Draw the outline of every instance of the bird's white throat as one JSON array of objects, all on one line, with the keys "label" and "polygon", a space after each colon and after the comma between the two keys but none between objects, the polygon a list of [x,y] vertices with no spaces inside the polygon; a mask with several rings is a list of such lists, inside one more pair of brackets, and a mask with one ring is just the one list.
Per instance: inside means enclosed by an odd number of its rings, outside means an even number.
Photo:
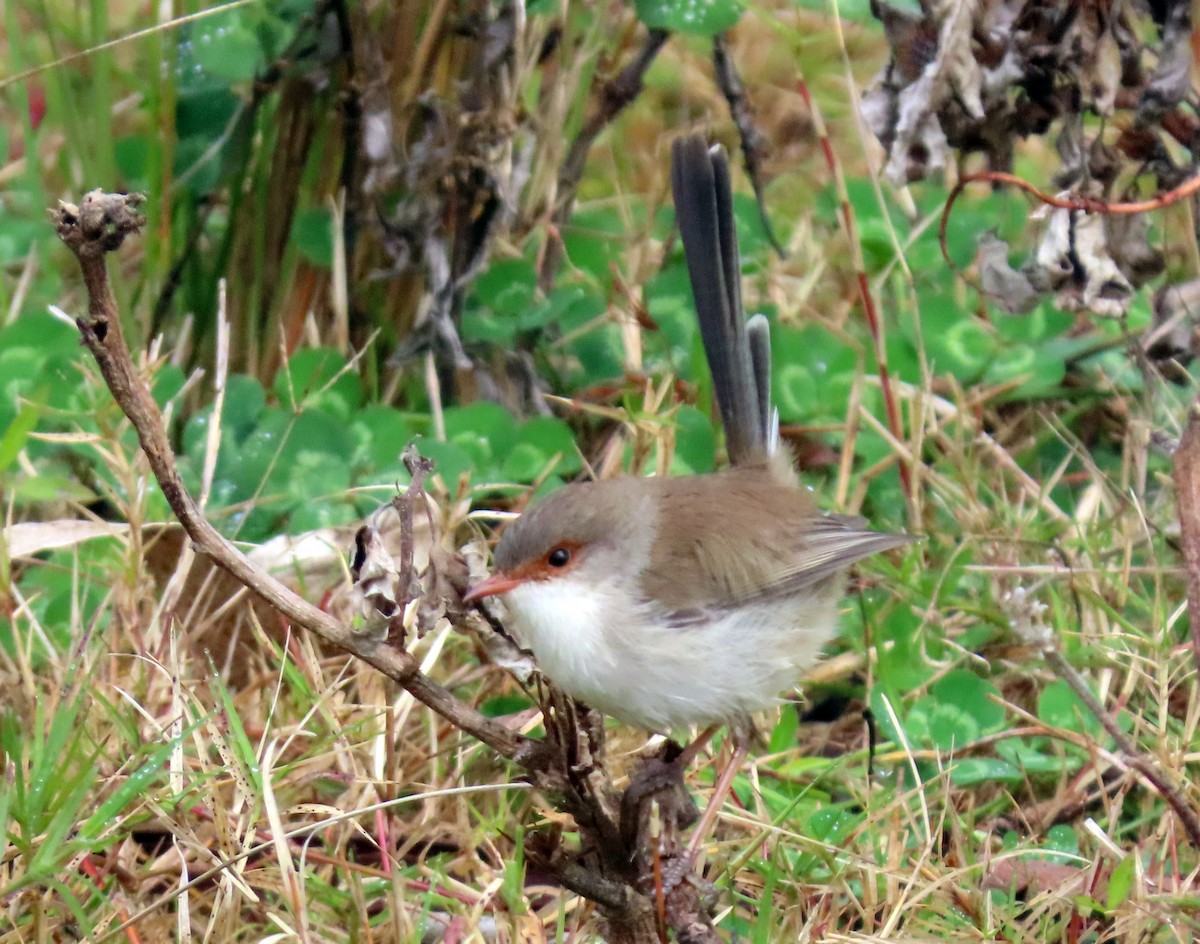
[{"label": "bird's white throat", "polygon": [[610,643],[616,623],[633,617],[627,610],[628,591],[609,582],[597,584],[577,574],[571,574],[552,580],[532,581],[522,584],[504,596],[505,602],[514,619],[514,631],[520,643],[532,651],[545,675],[572,695],[602,710],[608,704],[602,682],[617,671],[617,652]]}]

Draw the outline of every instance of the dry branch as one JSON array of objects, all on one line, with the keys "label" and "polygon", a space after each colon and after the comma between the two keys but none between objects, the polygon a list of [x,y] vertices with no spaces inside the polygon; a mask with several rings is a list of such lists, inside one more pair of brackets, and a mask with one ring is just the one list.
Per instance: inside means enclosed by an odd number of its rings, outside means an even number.
[{"label": "dry branch", "polygon": [[744,165],[754,194],[761,222],[768,241],[780,258],[784,258],[786,253],[775,232],[765,205],[762,168],[763,137],[756,125],[744,88],[729,50],[726,34],[714,36],[712,48],[714,71],[717,83],[729,107],[730,113],[739,134]]},{"label": "dry branch", "polygon": [[104,255],[118,248],[128,234],[138,231],[145,220],[137,210],[141,197],[91,191],[79,207],[65,202],[51,216],[59,235],[79,260],[88,294],[88,316],[76,320],[83,340],[96,359],[107,386],[136,430],[143,451],[170,507],[198,549],[294,623],[370,664],[451,723],[478,738],[506,758],[526,764],[536,744],[476,712],[422,673],[411,654],[358,635],[289,589],[264,570],[254,565],[214,528],[202,514],[182,482],[158,407],[133,363],[121,329],[120,318],[108,278]]}]

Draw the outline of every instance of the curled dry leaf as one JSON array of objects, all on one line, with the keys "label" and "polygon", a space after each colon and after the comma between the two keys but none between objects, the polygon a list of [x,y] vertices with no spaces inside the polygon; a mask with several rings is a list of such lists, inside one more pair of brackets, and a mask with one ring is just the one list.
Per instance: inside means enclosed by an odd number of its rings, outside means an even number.
[{"label": "curled dry leaf", "polygon": [[984,153],[992,170],[1010,170],[1013,139],[1045,133],[1057,120],[1070,121],[1088,112],[1104,118],[1138,103],[1135,118],[1139,126],[1156,123],[1185,100],[1191,88],[1190,61],[1191,5],[1183,0],[1167,0],[1161,4],[1083,3],[1053,0],[925,0],[916,13],[876,0],[871,9],[883,25],[892,56],[862,100],[863,116],[887,152],[886,175],[898,184],[931,175],[944,166],[950,150]]},{"label": "curled dry leaf", "polygon": [[[1095,21],[1095,35],[1087,37],[1093,52],[1093,68],[1084,75],[1088,97],[1096,114],[1107,117],[1113,114],[1117,95],[1121,84],[1122,70],[1122,53],[1112,26],[1107,28]],[[1083,17],[1084,22],[1093,23],[1091,18]]]},{"label": "curled dry leaf", "polygon": [[457,605],[460,598],[460,588],[467,582],[467,565],[459,555],[443,547],[438,543],[430,548],[429,563],[419,577],[421,589],[417,614],[417,634],[422,637],[434,628],[447,614],[449,610]]},{"label": "curled dry leaf", "polygon": [[1180,105],[1192,89],[1192,5],[1184,0],[1158,4],[1162,12],[1161,33],[1158,61],[1138,103],[1137,118],[1140,123],[1149,124],[1157,122],[1164,114]]},{"label": "curled dry leaf", "polygon": [[[440,545],[434,530],[429,496],[424,493],[415,477],[406,495],[399,496],[390,506],[397,514],[381,514],[357,531],[351,569],[353,582],[346,597],[358,631],[380,639],[413,629],[421,639],[447,617],[458,626],[469,616],[460,603],[462,590],[471,583],[470,563],[459,554]],[[476,616],[477,624],[471,624],[497,663],[509,669],[523,666],[529,659],[510,641],[492,641],[499,634]],[[407,501],[425,510],[427,514],[410,514],[406,522],[402,503]],[[481,553],[469,546],[476,570],[481,574],[485,566]]]},{"label": "curled dry leaf", "polygon": [[1121,271],[1109,252],[1103,218],[1098,215],[1073,211],[1055,211],[1071,213],[1072,251],[1064,261],[1072,266],[1072,277],[1060,287],[1055,302],[1065,311],[1084,310],[1103,317],[1119,317],[1127,311],[1133,295],[1133,287]]},{"label": "curled dry leaf", "polygon": [[387,638],[391,622],[402,613],[403,605],[398,598],[399,576],[394,560],[377,528],[366,524],[355,534],[355,550],[351,568],[353,583],[348,595],[356,618],[354,625],[355,632],[377,639]]},{"label": "curled dry leaf", "polygon": [[[886,151],[886,175],[897,184],[925,177],[943,167],[950,154],[984,153],[991,171],[1009,172],[1016,140],[1056,130],[1055,147],[1060,161],[1052,185],[1099,202],[1114,204],[1146,190],[1140,178],[1151,177],[1159,194],[1176,189],[1192,172],[1177,161],[1179,145],[1195,153],[1200,131],[1193,113],[1184,106],[1192,92],[1192,5],[1184,0],[1165,0],[1158,4],[1051,0],[923,0],[915,13],[875,0],[871,10],[882,23],[892,56],[862,100],[864,117]],[[1048,296],[1062,309],[1116,318],[1128,312],[1135,290],[1164,272],[1164,254],[1149,241],[1147,216],[1054,209],[1043,216],[1047,221],[1028,260],[1016,269],[1008,263],[1008,246],[990,234],[980,240],[976,262],[980,292],[1004,312],[1024,313]],[[1117,117],[1099,124],[1090,116]]]},{"label": "curled dry leaf", "polygon": [[1065,210],[1054,210],[1049,213],[1049,222],[1031,262],[1026,268],[1034,285],[1044,292],[1055,292],[1073,275],[1074,267],[1071,258],[1071,213]]},{"label": "curled dry leaf", "polygon": [[1165,259],[1161,250],[1149,243],[1150,217],[1144,214],[1127,215],[1108,215],[1103,217],[1106,241],[1113,261],[1134,287],[1140,287],[1163,273],[1165,266]]},{"label": "curled dry leaf", "polygon": [[1018,271],[1008,264],[1009,245],[990,232],[980,236],[976,260],[979,291],[1001,310],[1014,315],[1030,312],[1045,295],[1053,295],[1056,305],[1066,311],[1086,311],[1102,317],[1120,317],[1128,311],[1136,288],[1163,272],[1163,254],[1148,243],[1148,221],[1144,216],[1096,214],[1055,208],[1048,213],[1048,222],[1035,252]]},{"label": "curled dry leaf", "polygon": [[890,152],[885,174],[898,185],[944,167],[948,143],[937,112],[953,96],[972,117],[983,118],[982,77],[970,49],[970,33],[976,0],[940,0],[931,4],[926,17],[919,17],[880,2],[873,8],[883,21],[894,59],[875,81],[862,100],[863,115],[872,130]]}]

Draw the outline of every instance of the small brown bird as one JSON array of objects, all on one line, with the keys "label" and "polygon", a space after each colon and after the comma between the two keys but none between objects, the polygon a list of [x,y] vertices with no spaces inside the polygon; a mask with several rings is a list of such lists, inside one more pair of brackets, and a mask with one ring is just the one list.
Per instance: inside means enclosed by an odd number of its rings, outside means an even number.
[{"label": "small brown bird", "polygon": [[625,478],[569,485],[543,499],[506,529],[495,552],[495,573],[466,592],[468,602],[500,594],[512,616],[514,635],[532,652],[545,675],[568,694],[626,723],[656,732],[729,723],[740,736],[750,731],[749,715],[777,703],[834,634],[845,567],[864,557],[910,541],[909,536],[868,531],[860,519],[822,513],[796,479],[788,453],[778,446],[778,419],[769,401],[770,363],[768,325],[763,315],[744,320],[727,156],[697,136],[676,140],[673,152],[673,192],[704,343],[734,468],[724,472],[679,478]]}]

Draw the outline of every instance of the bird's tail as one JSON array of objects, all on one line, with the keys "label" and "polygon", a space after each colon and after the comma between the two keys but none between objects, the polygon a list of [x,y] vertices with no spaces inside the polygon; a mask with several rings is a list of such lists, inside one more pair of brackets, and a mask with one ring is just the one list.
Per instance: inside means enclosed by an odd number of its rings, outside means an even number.
[{"label": "bird's tail", "polygon": [[672,183],[678,225],[681,233],[703,341],[726,434],[727,449],[733,465],[758,462],[775,451],[778,438],[778,421],[770,399],[770,344],[768,320],[759,314],[746,321],[741,298],[740,259],[734,222],[728,156],[720,145],[710,148],[701,136],[686,136],[673,142]]}]

